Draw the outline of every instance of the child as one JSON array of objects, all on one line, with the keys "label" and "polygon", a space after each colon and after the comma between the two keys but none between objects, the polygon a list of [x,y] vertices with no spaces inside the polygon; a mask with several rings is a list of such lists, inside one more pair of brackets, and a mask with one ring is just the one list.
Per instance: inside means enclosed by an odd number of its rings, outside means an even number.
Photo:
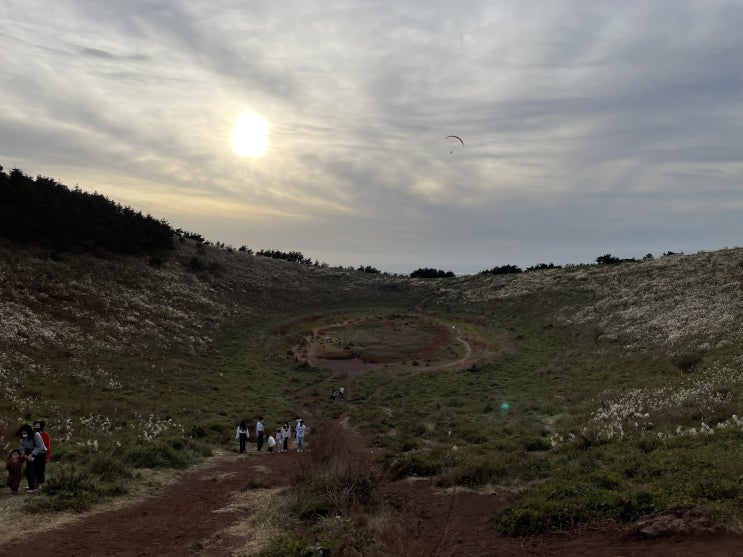
[{"label": "child", "polygon": [[278,448],[278,452],[281,453],[283,452],[283,447],[284,443],[283,434],[281,429],[279,429],[276,434],[276,441]]},{"label": "child", "polygon": [[19,449],[13,449],[10,453],[6,463],[7,477],[7,484],[10,488],[13,494],[17,494],[22,477],[22,470],[23,462],[20,451]]},{"label": "child", "polygon": [[272,454],[272,456],[274,455],[273,450],[274,446],[276,445],[276,441],[274,437],[273,436],[269,434],[267,441],[268,451],[268,452]]}]

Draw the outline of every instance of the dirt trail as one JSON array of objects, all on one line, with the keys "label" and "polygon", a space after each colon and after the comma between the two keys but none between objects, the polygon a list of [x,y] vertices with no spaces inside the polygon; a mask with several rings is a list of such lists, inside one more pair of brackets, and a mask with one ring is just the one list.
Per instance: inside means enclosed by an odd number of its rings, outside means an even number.
[{"label": "dirt trail", "polygon": [[[76,520],[63,522],[54,516],[39,517],[50,522],[44,527],[36,523],[22,534],[23,539],[0,545],[0,554],[18,557],[46,555],[65,556],[182,556],[205,555],[220,557],[252,554],[266,533],[262,517],[277,489],[288,486],[306,454],[257,454],[253,446],[246,455],[230,454],[219,456],[195,469],[180,473],[174,483],[155,490],[148,498],[111,509],[80,515]],[[743,555],[743,536],[730,534],[645,540],[627,537],[625,530],[619,527],[589,528],[527,540],[507,538],[498,535],[492,524],[492,516],[509,502],[510,494],[504,491],[478,492],[461,490],[446,492],[436,489],[431,479],[399,481],[382,488],[385,496],[396,501],[406,518],[401,524],[401,535],[405,538],[404,552],[391,549],[391,555],[437,555],[441,557],[531,556],[652,557],[731,557]],[[304,356],[310,365],[325,367],[333,372],[329,382],[345,375],[347,392],[355,378],[374,370],[379,364],[365,364],[357,360],[321,360],[316,357],[310,338]],[[312,398],[297,394],[298,410],[309,424],[308,451],[312,451],[312,427],[318,416]],[[351,451],[373,458],[373,452],[360,435],[353,433]],[[436,367],[466,366],[473,354],[466,339],[458,338],[466,347],[465,357]],[[3,523],[2,529],[13,527]]]}]

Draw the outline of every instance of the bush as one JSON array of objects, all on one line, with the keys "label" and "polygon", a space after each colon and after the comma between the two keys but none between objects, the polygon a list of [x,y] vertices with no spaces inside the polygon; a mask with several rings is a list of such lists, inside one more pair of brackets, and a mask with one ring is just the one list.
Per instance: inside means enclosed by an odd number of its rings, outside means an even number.
[{"label": "bush", "polygon": [[418,476],[427,477],[436,475],[440,473],[448,466],[452,466],[456,463],[454,453],[449,449],[438,449],[440,450],[408,452],[402,455],[392,455],[386,458],[385,464],[385,468],[390,474],[393,480],[397,480],[409,476]]},{"label": "bush", "polygon": [[119,477],[128,478],[126,477],[131,477],[131,472],[121,459],[105,455],[101,455],[93,458],[89,463],[88,468],[92,474],[108,479]]},{"label": "bush", "polygon": [[333,514],[343,514],[353,509],[366,509],[375,504],[376,486],[379,482],[379,473],[365,456],[356,454],[348,442],[348,432],[344,431],[342,426],[332,423],[318,428],[318,433],[312,437],[312,450],[303,455],[303,463],[295,479],[298,498],[295,510],[302,519]]},{"label": "bush", "polygon": [[602,476],[582,479],[553,478],[546,483],[522,493],[512,505],[495,517],[496,526],[505,534],[520,537],[544,534],[550,531],[571,529],[581,524],[596,520],[614,519],[620,521],[631,521],[658,510],[653,495],[643,492],[633,494],[615,479]]},{"label": "bush", "polygon": [[282,537],[278,538],[275,538],[269,542],[270,543],[255,556],[257,557],[304,557],[305,544],[298,540]]},{"label": "bush", "polygon": [[677,355],[672,360],[673,364],[683,372],[689,373],[693,371],[702,360],[702,354],[698,352],[690,352]]},{"label": "bush", "polygon": [[530,452],[539,451],[545,451],[550,450],[551,446],[550,441],[544,437],[540,437],[531,440],[527,442],[526,450]]},{"label": "bush", "polygon": [[99,488],[89,475],[85,474],[74,468],[70,469],[61,468],[57,474],[46,482],[42,492],[45,497],[36,499],[29,509],[33,512],[59,511],[68,510],[82,512],[87,510],[104,495],[110,494]]},{"label": "bush", "polygon": [[168,442],[154,443],[129,449],[123,457],[124,462],[136,468],[184,468],[201,458],[211,456],[211,450],[206,446],[187,440],[172,440]]}]

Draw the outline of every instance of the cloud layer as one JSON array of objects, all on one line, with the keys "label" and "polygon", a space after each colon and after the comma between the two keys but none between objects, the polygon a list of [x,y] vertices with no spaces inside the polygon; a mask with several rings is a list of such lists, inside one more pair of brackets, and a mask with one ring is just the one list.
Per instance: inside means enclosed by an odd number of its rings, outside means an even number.
[{"label": "cloud layer", "polygon": [[[333,265],[368,265],[404,274],[424,265],[467,274],[502,264],[571,263],[590,261],[607,252],[623,257],[735,246],[740,235],[743,111],[743,3],[729,1],[588,2],[564,0],[529,2],[472,0],[460,2],[323,1],[315,2],[162,1],[31,3],[20,0],[0,0],[0,59],[4,73],[0,89],[0,164],[101,193],[215,241],[260,248],[295,250]],[[259,160],[239,159],[229,145],[233,121],[249,107],[271,123],[270,152]],[[452,133],[464,138],[465,146],[452,146],[444,138]]]}]

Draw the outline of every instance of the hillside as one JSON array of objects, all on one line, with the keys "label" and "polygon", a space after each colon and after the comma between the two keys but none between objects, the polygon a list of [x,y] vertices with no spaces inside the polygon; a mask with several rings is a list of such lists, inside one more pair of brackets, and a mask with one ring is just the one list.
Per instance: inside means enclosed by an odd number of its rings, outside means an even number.
[{"label": "hillside", "polygon": [[[743,249],[731,249],[612,265],[579,266],[507,275],[485,275],[440,279],[413,279],[292,263],[208,245],[176,236],[172,249],[129,255],[60,251],[5,241],[0,247],[0,442],[6,454],[17,442],[13,435],[21,422],[44,418],[55,442],[49,477],[76,483],[81,473],[94,483],[73,498],[49,495],[27,503],[4,502],[0,512],[10,516],[28,503],[37,512],[68,508],[83,510],[126,491],[134,470],[190,466],[217,448],[232,447],[236,419],[265,413],[283,421],[297,414],[294,393],[301,392],[325,419],[344,419],[384,454],[376,464],[387,483],[413,477],[430,477],[439,489],[489,490],[508,494],[506,509],[492,510],[492,528],[502,535],[525,536],[610,520],[630,528],[641,517],[690,503],[705,509],[720,528],[743,533],[740,445],[743,440],[743,377],[741,362],[743,299]],[[289,509],[322,530],[324,512],[375,515],[380,508],[355,500],[306,514]],[[354,398],[342,408],[326,399],[327,378],[345,382]],[[334,546],[342,556],[351,542],[336,531]],[[326,335],[348,340],[333,351],[322,342]],[[307,365],[310,351],[323,351],[317,368]],[[377,365],[351,356],[375,354]],[[406,352],[405,343],[429,348]]]}]

